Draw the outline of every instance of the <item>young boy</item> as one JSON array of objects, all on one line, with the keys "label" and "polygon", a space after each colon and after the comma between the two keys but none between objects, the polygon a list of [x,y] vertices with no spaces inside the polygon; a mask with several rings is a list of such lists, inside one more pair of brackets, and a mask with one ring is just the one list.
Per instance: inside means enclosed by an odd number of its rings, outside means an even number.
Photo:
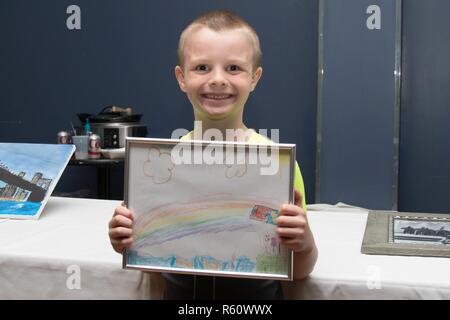
[{"label": "young boy", "polygon": [[[181,34],[178,50],[178,64],[175,69],[175,75],[181,90],[186,93],[192,105],[196,121],[202,121],[202,130],[219,129],[225,138],[227,129],[238,129],[237,141],[268,142],[266,138],[247,128],[243,122],[243,110],[249,95],[255,88],[262,74],[261,61],[261,53],[258,37],[254,29],[239,17],[227,11],[214,11],[205,14],[193,21]],[[175,274],[162,274],[166,281],[165,297],[169,299],[218,298],[245,299],[276,299],[283,298],[281,286],[278,281],[183,275]],[[295,179],[295,204],[284,204],[280,209],[280,216],[276,219],[277,231],[281,244],[294,251],[294,279],[303,279],[313,270],[317,257],[317,251],[312,233],[307,222],[303,182],[298,165],[296,162]],[[117,252],[122,253],[124,248],[132,244],[133,213],[121,205],[115,211],[109,225],[109,234],[112,246]],[[196,134],[195,129],[183,138],[189,139]]]}]

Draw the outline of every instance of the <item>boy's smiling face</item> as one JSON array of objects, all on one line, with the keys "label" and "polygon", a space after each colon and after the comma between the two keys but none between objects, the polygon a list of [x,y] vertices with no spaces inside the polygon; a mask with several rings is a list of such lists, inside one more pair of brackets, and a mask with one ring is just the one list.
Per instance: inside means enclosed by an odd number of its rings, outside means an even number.
[{"label": "boy's smiling face", "polygon": [[199,29],[193,30],[186,41],[184,49],[184,65],[176,67],[175,71],[181,90],[187,93],[188,98],[193,106],[196,120],[203,120],[242,119],[243,108],[251,91],[253,91],[262,73],[260,66],[254,71],[254,50],[250,36],[247,30],[243,29],[226,30],[217,32],[205,27],[200,27]]}]

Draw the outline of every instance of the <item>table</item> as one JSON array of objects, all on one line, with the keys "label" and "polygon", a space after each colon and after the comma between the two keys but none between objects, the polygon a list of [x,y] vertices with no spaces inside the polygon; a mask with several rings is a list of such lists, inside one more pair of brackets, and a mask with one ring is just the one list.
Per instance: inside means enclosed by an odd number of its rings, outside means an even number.
[{"label": "table", "polygon": [[69,165],[76,166],[91,166],[97,168],[97,195],[99,199],[111,199],[111,194],[110,190],[111,178],[110,180],[111,172],[111,168],[123,165],[124,161],[123,159],[88,159],[84,160],[72,159],[69,161]]},{"label": "table", "polygon": [[150,274],[132,270],[122,270],[122,256],[112,250],[108,236],[108,223],[114,209],[121,201],[51,197],[38,220],[0,220],[0,299],[147,299],[161,297],[151,291],[158,283]]},{"label": "table", "polygon": [[[113,251],[109,243],[107,223],[119,201],[51,197],[38,221],[22,220],[0,220],[0,299],[158,299],[162,297],[163,288],[160,275],[122,269],[122,256]],[[290,299],[450,299],[450,259],[438,258],[362,255],[360,251],[368,211],[345,207],[309,205],[309,219],[319,251],[319,258],[314,272],[306,280],[284,283],[286,297]]]},{"label": "table", "polygon": [[384,299],[388,300],[397,299],[450,299],[450,259],[446,258],[399,256],[377,255],[369,255],[361,254],[361,246],[367,220],[368,211],[363,209],[322,205],[308,206],[308,215],[311,228],[314,234],[319,253],[319,257],[313,273],[305,280],[295,283],[290,283],[285,286],[286,295],[294,299]]}]

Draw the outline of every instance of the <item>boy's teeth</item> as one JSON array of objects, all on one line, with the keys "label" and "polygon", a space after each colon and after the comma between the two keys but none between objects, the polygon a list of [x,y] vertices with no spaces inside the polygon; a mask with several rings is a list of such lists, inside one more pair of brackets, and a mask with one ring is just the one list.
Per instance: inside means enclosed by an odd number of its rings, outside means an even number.
[{"label": "boy's teeth", "polygon": [[231,95],[206,95],[207,98],[216,99],[224,99],[229,97]]}]

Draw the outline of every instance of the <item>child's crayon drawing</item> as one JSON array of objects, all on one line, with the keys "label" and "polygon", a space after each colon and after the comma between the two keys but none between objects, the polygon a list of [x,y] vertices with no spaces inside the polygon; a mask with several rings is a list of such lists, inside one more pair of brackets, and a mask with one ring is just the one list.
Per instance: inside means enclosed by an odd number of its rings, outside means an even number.
[{"label": "child's crayon drawing", "polygon": [[[291,254],[289,250],[280,246],[276,229],[276,222],[281,204],[289,202],[290,165],[288,161],[280,162],[280,174],[268,176],[261,175],[261,166],[251,164],[236,166],[221,164],[206,165],[196,164],[179,164],[170,156],[173,146],[160,143],[145,144],[141,143],[130,149],[127,205],[134,213],[133,237],[134,241],[125,258],[125,263],[128,267],[191,273],[212,271],[216,274],[233,273],[233,276],[265,277],[286,279],[289,275]],[[236,169],[233,177],[222,174],[226,169],[229,174],[231,169]]]}]

